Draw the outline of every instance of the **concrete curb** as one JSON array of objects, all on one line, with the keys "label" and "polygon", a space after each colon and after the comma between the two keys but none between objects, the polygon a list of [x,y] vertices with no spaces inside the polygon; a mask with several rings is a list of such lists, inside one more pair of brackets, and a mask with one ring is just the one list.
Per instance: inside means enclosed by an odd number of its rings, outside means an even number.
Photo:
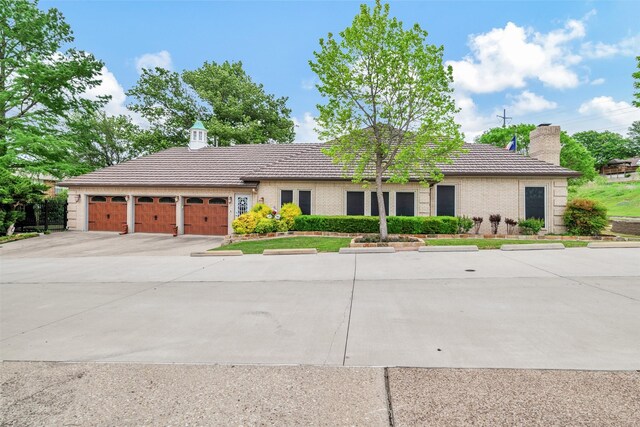
[{"label": "concrete curb", "polygon": [[318,253],[316,248],[309,248],[307,249],[303,248],[301,249],[266,249],[263,251],[263,255],[309,255],[313,254],[314,255]]},{"label": "concrete curb", "polygon": [[339,253],[342,254],[358,254],[379,253],[394,253],[396,252],[395,248],[391,247],[356,247],[352,248],[351,247],[347,248],[340,248]]},{"label": "concrete curb", "polygon": [[209,257],[232,256],[242,256],[243,252],[240,250],[222,250],[218,251],[197,252],[193,252],[189,255],[192,257]]},{"label": "concrete curb", "polygon": [[503,244],[500,249],[503,251],[518,251],[541,250],[556,250],[565,249],[565,246],[561,243],[544,243],[540,244]]},{"label": "concrete curb", "polygon": [[424,246],[418,248],[418,252],[474,252],[479,250],[476,245],[460,245],[458,246]]},{"label": "concrete curb", "polygon": [[587,247],[590,248],[597,248],[595,249],[602,248],[640,248],[640,242],[630,241],[624,242],[592,242],[588,243]]}]

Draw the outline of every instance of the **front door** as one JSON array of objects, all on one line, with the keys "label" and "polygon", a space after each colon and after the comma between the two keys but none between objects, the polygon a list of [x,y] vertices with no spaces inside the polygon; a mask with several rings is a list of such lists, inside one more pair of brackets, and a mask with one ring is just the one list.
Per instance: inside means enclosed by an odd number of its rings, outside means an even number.
[{"label": "front door", "polygon": [[243,194],[236,194],[235,199],[235,216],[237,217],[249,211],[251,207],[251,195]]}]

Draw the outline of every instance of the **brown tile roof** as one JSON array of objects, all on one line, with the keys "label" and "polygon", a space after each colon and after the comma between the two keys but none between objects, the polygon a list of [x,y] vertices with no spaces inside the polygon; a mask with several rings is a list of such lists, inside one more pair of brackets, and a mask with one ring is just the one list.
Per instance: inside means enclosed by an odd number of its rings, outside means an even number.
[{"label": "brown tile roof", "polygon": [[[196,186],[206,187],[255,186],[257,181],[270,179],[335,180],[345,179],[342,168],[321,152],[323,144],[284,144],[280,145],[242,145],[231,147],[209,147],[193,151],[186,148],[174,148],[109,167],[87,174],[67,179],[58,185],[65,186]],[[439,166],[446,176],[578,176],[579,173],[535,159],[510,152],[493,146],[480,144],[465,144],[466,153],[459,156],[452,164]]]}]

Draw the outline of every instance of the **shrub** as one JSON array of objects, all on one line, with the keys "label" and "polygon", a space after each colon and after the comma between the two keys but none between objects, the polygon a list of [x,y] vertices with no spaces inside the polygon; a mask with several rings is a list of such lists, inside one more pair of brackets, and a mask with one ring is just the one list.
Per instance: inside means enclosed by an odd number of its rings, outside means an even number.
[{"label": "shrub", "polygon": [[301,209],[293,203],[287,203],[282,206],[280,212],[281,221],[287,225],[287,230],[292,228],[294,224],[296,217],[301,215],[302,213]]},{"label": "shrub", "polygon": [[283,220],[279,220],[277,221],[276,222],[276,231],[281,232],[288,232],[291,227]]},{"label": "shrub", "polygon": [[472,219],[474,223],[474,230],[475,234],[479,234],[479,230],[483,221],[483,218],[481,217],[473,217]]},{"label": "shrub", "polygon": [[508,218],[505,219],[505,223],[507,226],[507,234],[513,234],[513,230],[514,228],[518,223],[518,221]]},{"label": "shrub", "polygon": [[[379,218],[370,216],[330,216],[308,215],[301,215],[295,218],[294,229],[298,231],[320,231],[350,233],[375,233],[379,232]],[[455,234],[459,226],[459,219],[454,217],[398,217],[392,216],[387,218],[388,232],[391,234]]]},{"label": "shrub", "polygon": [[606,207],[594,200],[588,199],[575,199],[568,203],[564,216],[565,225],[569,234],[578,235],[598,235],[606,226],[608,222],[607,217],[607,212]]},{"label": "shrub", "polygon": [[277,229],[278,221],[273,219],[261,218],[258,222],[254,230],[255,234],[256,233],[262,234],[275,232]]},{"label": "shrub", "polygon": [[235,233],[240,234],[246,234],[254,232],[254,231],[259,220],[263,219],[256,213],[252,211],[241,215],[232,222],[232,227]]},{"label": "shrub", "polygon": [[272,208],[264,204],[260,203],[258,203],[252,207],[251,212],[255,213],[256,214],[261,218],[266,218],[268,214],[269,215],[272,214],[273,210]]},{"label": "shrub", "polygon": [[493,214],[489,216],[489,219],[491,223],[491,229],[493,234],[497,234],[499,225],[501,221],[501,215],[499,214]]},{"label": "shrub", "polygon": [[534,218],[524,220],[520,219],[517,224],[518,224],[521,233],[525,235],[534,235],[538,234],[540,230],[544,227],[544,221],[540,219]]},{"label": "shrub", "polygon": [[461,216],[463,217],[458,217],[458,231],[457,229],[458,234],[461,234],[468,233],[470,229],[474,226],[474,220],[471,219],[465,216]]}]

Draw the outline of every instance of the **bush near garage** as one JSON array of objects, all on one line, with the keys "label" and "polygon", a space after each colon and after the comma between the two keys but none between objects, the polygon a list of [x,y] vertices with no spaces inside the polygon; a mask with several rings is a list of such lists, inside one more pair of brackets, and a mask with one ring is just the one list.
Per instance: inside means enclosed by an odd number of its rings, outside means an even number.
[{"label": "bush near garage", "polygon": [[276,232],[278,228],[279,221],[273,219],[263,218],[258,221],[258,222],[253,232],[260,234]]},{"label": "bush near garage", "polygon": [[605,228],[608,223],[606,207],[598,201],[590,199],[574,199],[568,203],[564,216],[565,225],[569,234],[576,235],[598,235]]},{"label": "bush near garage", "polygon": [[[379,218],[376,216],[331,216],[309,215],[301,215],[296,217],[293,229],[297,231],[311,231],[349,233],[377,233],[379,230]],[[459,223],[459,218],[442,216],[436,217],[396,217],[392,216],[387,218],[388,230],[389,234],[457,234]]]},{"label": "bush near garage", "polygon": [[254,232],[259,220],[264,219],[258,215],[260,214],[251,211],[241,215],[232,222],[232,227],[234,232],[238,234],[246,234]]},{"label": "bush near garage", "polygon": [[266,218],[267,216],[272,214],[273,210],[273,209],[265,204],[259,203],[255,205],[254,205],[250,211],[251,212],[255,213],[257,215],[261,218]]}]

